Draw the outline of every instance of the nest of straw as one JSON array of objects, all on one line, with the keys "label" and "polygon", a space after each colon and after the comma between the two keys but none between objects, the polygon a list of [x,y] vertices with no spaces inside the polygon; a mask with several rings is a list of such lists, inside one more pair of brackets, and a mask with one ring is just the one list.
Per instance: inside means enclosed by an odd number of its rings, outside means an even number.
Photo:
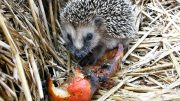
[{"label": "nest of straw", "polygon": [[[71,59],[69,54],[63,46],[63,41],[60,35],[60,25],[58,19],[58,15],[59,11],[64,5],[67,0],[50,0],[46,2],[48,0],[1,0],[0,3],[0,101],[32,101],[48,100],[47,92],[45,89],[46,76],[44,72],[47,68],[51,69],[57,82],[62,83],[74,69],[76,65]],[[111,89],[102,89],[97,91],[92,100],[102,101],[104,100],[113,101],[179,101],[180,99],[180,27],[180,0],[133,0],[133,7],[137,17],[136,21],[136,25],[138,29],[137,36],[130,44],[128,52],[124,56],[122,60],[121,69],[112,79],[116,81],[116,85]],[[46,6],[42,4],[46,4]]]}]

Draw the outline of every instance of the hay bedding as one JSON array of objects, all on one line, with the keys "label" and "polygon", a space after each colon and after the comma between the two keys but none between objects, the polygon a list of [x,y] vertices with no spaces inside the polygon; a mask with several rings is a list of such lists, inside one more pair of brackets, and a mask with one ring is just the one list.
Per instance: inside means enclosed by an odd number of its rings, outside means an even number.
[{"label": "hay bedding", "polygon": [[[41,0],[1,0],[0,3],[0,101],[38,101],[41,99],[47,99],[47,91],[44,90],[46,77],[44,71],[49,67],[58,83],[62,83],[73,70],[76,64],[72,62],[69,55],[62,45],[63,42],[59,34],[60,25],[57,20],[58,18],[57,13],[60,6],[62,7],[59,2],[63,3],[61,0],[54,0],[53,2],[49,2],[50,8],[49,7],[48,17],[46,17],[43,8]],[[117,83],[113,88],[108,90],[104,89],[100,90],[94,95],[93,100],[104,101],[102,100],[113,101],[180,101],[180,27],[180,4],[179,0],[136,0],[134,3],[134,8],[137,16],[136,23],[138,29],[137,36],[131,43],[129,51],[127,52],[122,60],[121,69],[113,78]]]}]

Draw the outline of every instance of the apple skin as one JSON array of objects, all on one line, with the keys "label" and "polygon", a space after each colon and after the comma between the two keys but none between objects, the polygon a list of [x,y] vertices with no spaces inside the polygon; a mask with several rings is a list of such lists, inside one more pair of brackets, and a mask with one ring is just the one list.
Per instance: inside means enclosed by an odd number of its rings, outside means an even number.
[{"label": "apple skin", "polygon": [[[51,79],[50,75],[49,74],[48,81],[48,90],[49,96],[51,101],[90,101],[90,100],[92,96],[92,95],[97,88],[96,84],[91,85],[93,84],[92,83],[91,79],[88,78],[84,76],[84,75],[78,68],[75,72],[75,75],[69,78],[66,83],[62,85],[59,87],[54,87],[54,85]],[[96,81],[95,83],[97,83]]]},{"label": "apple skin", "polygon": [[[119,69],[119,61],[123,56],[123,46],[121,45],[119,45],[118,49],[114,49],[105,53],[105,54],[95,65],[91,66],[86,66],[86,68],[81,70],[77,67],[74,74],[70,77],[68,79],[65,84],[60,85],[60,87],[54,87],[54,85],[51,79],[51,77],[49,73],[47,82],[48,86],[48,90],[50,101],[90,101],[92,96],[97,90],[102,82],[104,83],[108,81],[108,79],[114,75]],[[104,65],[105,64],[107,65]]]}]

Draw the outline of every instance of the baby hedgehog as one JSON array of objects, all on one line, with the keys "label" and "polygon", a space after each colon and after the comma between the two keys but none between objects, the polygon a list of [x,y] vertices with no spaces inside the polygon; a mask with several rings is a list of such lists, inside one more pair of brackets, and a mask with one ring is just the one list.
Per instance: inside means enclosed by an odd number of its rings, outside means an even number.
[{"label": "baby hedgehog", "polygon": [[128,40],[134,36],[135,30],[135,25],[134,16],[132,11],[131,6],[127,1],[123,0],[70,0],[60,14],[60,19],[63,39],[65,40],[65,45],[67,48],[74,56],[77,60],[80,60],[80,65],[83,66],[89,64],[94,64],[104,53],[107,49],[112,49],[118,46],[118,44],[123,44],[124,48],[126,48],[128,44]]}]

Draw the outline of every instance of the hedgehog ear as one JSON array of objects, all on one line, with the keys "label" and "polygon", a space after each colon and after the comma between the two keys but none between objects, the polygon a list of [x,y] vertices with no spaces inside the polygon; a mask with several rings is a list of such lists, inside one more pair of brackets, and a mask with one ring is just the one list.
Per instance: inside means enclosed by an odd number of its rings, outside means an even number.
[{"label": "hedgehog ear", "polygon": [[103,26],[104,22],[104,19],[101,17],[95,17],[94,20],[94,24],[96,27],[100,27]]}]

